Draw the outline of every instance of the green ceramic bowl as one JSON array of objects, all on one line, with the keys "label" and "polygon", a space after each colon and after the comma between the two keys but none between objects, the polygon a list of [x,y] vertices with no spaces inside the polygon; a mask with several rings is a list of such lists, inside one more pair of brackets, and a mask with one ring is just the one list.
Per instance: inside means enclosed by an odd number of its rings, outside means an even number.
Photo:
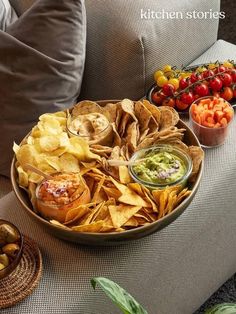
[{"label": "green ceramic bowl", "polygon": [[[132,240],[136,240],[142,238],[160,230],[174,221],[186,209],[193,199],[199,186],[203,170],[203,164],[201,164],[196,180],[192,186],[191,185],[192,193],[187,198],[168,215],[149,225],[143,226],[118,233],[117,232],[105,233],[90,233],[76,232],[71,230],[67,230],[57,226],[53,225],[33,211],[32,206],[26,191],[20,188],[17,182],[17,173],[15,166],[16,159],[14,156],[11,166],[11,179],[14,191],[22,206],[22,209],[37,223],[41,224],[51,234],[61,239],[82,244],[91,245],[114,245],[126,243]],[[186,129],[184,141],[187,145],[191,145],[200,146],[199,141],[189,127],[184,122],[180,120],[177,126]],[[114,103],[119,102],[116,100],[106,100],[97,102],[101,105],[112,102]]]}]

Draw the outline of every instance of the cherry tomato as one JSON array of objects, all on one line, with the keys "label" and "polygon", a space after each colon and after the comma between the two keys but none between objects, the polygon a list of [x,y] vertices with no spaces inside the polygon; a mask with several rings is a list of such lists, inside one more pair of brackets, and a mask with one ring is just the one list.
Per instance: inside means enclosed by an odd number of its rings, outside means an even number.
[{"label": "cherry tomato", "polygon": [[170,78],[172,79],[169,79],[168,83],[173,85],[175,88],[176,91],[179,87],[179,80],[175,78]]},{"label": "cherry tomato", "polygon": [[194,94],[194,100],[196,100],[201,97],[197,94]]},{"label": "cherry tomato", "polygon": [[164,85],[163,84],[162,91],[166,96],[172,96],[175,91],[175,87],[171,84],[169,83]]},{"label": "cherry tomato", "polygon": [[157,81],[158,77],[165,75],[164,74],[164,72],[160,70],[157,70],[154,74],[154,80]]},{"label": "cherry tomato", "polygon": [[221,65],[216,68],[216,73],[225,72],[226,70],[227,69],[223,66]]},{"label": "cherry tomato", "polygon": [[194,102],[194,97],[192,92],[186,92],[182,94],[180,98],[180,101],[184,103],[189,105],[192,104],[193,100]]},{"label": "cherry tomato", "polygon": [[228,101],[230,101],[233,97],[233,92],[232,88],[228,87],[224,87],[222,92],[220,94],[221,97]]},{"label": "cherry tomato", "polygon": [[224,73],[224,74],[220,76],[221,80],[223,84],[223,86],[227,86],[226,87],[231,85],[232,83],[232,78],[230,74],[228,73]]},{"label": "cherry tomato", "polygon": [[158,105],[160,105],[165,97],[166,96],[162,93],[157,91],[153,93],[152,94],[152,101]]},{"label": "cherry tomato", "polygon": [[173,98],[166,98],[162,103],[163,106],[169,106],[174,108],[175,106],[175,99]]},{"label": "cherry tomato", "polygon": [[234,69],[229,72],[231,74],[232,80],[235,84],[236,80],[236,69]]},{"label": "cherry tomato", "polygon": [[184,110],[188,108],[190,106],[188,104],[184,103],[179,99],[177,97],[176,102],[176,108],[180,110]]},{"label": "cherry tomato", "polygon": [[204,83],[199,83],[201,84],[197,84],[194,89],[194,93],[199,95],[201,97],[209,95],[209,90],[208,86]]},{"label": "cherry tomato", "polygon": [[163,67],[163,72],[171,72],[172,68],[170,64],[169,66],[168,64]]},{"label": "cherry tomato", "polygon": [[231,62],[227,61],[226,60],[223,64],[224,67],[229,68],[233,68],[233,64]]},{"label": "cherry tomato", "polygon": [[233,91],[233,98],[236,98],[236,86],[234,86]]},{"label": "cherry tomato", "polygon": [[209,86],[213,91],[217,91],[221,90],[221,89],[223,85],[222,80],[218,77],[214,77],[214,78],[210,80],[209,85]]},{"label": "cherry tomato", "polygon": [[203,74],[202,72],[203,78],[207,78],[214,75],[214,71],[212,70],[206,70],[208,71],[204,71]]},{"label": "cherry tomato", "polygon": [[180,89],[182,90],[188,87],[190,83],[189,78],[182,78],[181,80],[180,78],[179,85]]},{"label": "cherry tomato", "polygon": [[192,83],[194,83],[198,81],[203,79],[203,78],[202,74],[193,72],[190,77],[191,84]]},{"label": "cherry tomato", "polygon": [[161,87],[169,82],[168,81],[168,80],[166,76],[162,75],[158,77],[156,83],[157,81],[157,85],[160,87]]}]

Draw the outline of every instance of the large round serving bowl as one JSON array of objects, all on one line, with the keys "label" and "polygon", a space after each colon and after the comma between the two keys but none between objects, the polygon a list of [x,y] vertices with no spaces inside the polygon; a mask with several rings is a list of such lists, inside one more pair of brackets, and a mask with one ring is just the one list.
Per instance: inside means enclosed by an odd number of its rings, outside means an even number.
[{"label": "large round serving bowl", "polygon": [[[22,206],[22,208],[30,217],[36,223],[41,225],[51,234],[61,239],[77,243],[88,245],[114,245],[126,243],[132,240],[136,240],[152,234],[163,228],[173,222],[176,218],[182,214],[192,201],[198,189],[203,171],[203,162],[201,165],[195,181],[190,187],[192,191],[190,195],[168,215],[150,224],[125,231],[120,232],[98,233],[89,233],[72,231],[72,230],[60,227],[51,223],[34,212],[30,200],[26,191],[19,187],[17,180],[17,172],[15,167],[16,159],[14,156],[11,166],[11,179],[14,191],[18,199]],[[188,145],[201,146],[197,138],[188,126],[181,120],[177,123],[177,127],[186,129],[184,137],[184,142]],[[115,103],[119,101],[116,100],[97,101],[98,105],[104,105],[109,102]]]}]

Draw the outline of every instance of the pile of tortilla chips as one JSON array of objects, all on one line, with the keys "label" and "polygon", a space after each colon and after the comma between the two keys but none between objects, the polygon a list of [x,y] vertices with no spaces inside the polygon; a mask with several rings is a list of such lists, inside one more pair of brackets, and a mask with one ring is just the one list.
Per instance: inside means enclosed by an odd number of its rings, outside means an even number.
[{"label": "pile of tortilla chips", "polygon": [[67,120],[67,114],[63,112],[42,115],[30,134],[20,146],[14,144],[14,151],[17,159],[16,166],[18,173],[19,185],[27,190],[30,196],[33,207],[35,203],[35,191],[38,184],[42,181],[43,177],[29,170],[25,166],[30,164],[48,174],[63,172],[79,172],[91,191],[91,203],[81,205],[70,210],[67,214],[64,224],[54,221],[50,222],[64,228],[81,232],[118,232],[152,223],[173,211],[191,192],[188,188],[181,190],[181,186],[175,186],[160,190],[150,190],[143,186],[132,181],[127,166],[110,167],[107,160],[129,160],[133,153],[139,149],[158,144],[167,144],[178,147],[189,154],[193,162],[193,170],[190,180],[194,182],[203,158],[203,150],[197,146],[187,146],[183,141],[185,129],[176,128],[179,118],[178,113],[172,108],[163,106],[158,108],[152,105],[146,100],[134,102],[127,98],[115,104],[109,103],[101,108],[97,103],[89,101],[83,101],[73,107],[69,114],[84,114],[94,112],[101,112],[107,117],[111,124],[113,132],[113,143],[110,147],[97,144],[90,145],[84,140],[79,137],[69,137],[66,126]]}]

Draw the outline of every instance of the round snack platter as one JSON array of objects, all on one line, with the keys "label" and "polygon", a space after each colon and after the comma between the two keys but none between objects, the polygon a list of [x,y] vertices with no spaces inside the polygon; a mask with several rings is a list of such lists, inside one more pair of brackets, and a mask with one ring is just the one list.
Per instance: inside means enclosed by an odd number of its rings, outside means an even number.
[{"label": "round snack platter", "polygon": [[[83,226],[69,228],[68,225],[53,221],[53,223],[39,215],[33,208],[33,207],[27,192],[19,186],[18,179],[18,175],[16,167],[16,155],[13,159],[11,167],[11,177],[13,188],[19,201],[26,212],[32,219],[44,226],[47,230],[49,232],[55,236],[62,239],[82,244],[97,245],[115,245],[125,243],[130,240],[135,240],[151,234],[165,227],[177,218],[187,207],[193,199],[197,191],[201,178],[203,170],[203,163],[202,158],[197,172],[196,173],[194,182],[189,185],[191,191],[186,198],[171,211],[169,213],[153,222],[130,229],[124,230],[124,229],[119,232],[115,231],[102,232],[98,232],[90,230],[92,232],[83,231]],[[187,145],[196,147],[196,151],[201,151],[199,141],[191,130],[183,121],[179,120],[176,126],[176,130],[185,130],[184,135],[183,142]],[[98,101],[97,104],[102,107],[108,106],[108,108],[112,108],[119,101],[115,100],[105,100],[103,101]],[[31,134],[28,134],[21,144],[26,143],[27,139]],[[114,148],[108,148],[113,152]],[[169,112],[172,110],[168,108],[167,111]]]},{"label": "round snack platter", "polygon": [[[156,85],[158,84],[155,83],[151,85],[146,94],[146,99],[156,106],[161,106],[161,104],[159,105],[155,103],[152,98],[152,94],[155,92],[161,91],[162,88]],[[197,64],[199,65],[189,66],[182,68],[183,71],[187,71],[193,72],[197,69],[202,67],[206,67],[208,65],[206,64]],[[189,115],[189,106],[187,109],[181,110],[177,108],[175,108],[176,110],[180,115],[187,116]],[[234,96],[229,102],[234,109],[236,106],[236,99]],[[174,96],[177,97],[184,91],[180,91],[178,95]],[[199,83],[198,82],[198,81],[194,83],[195,84]],[[166,99],[168,99],[168,96],[166,96]],[[201,80],[204,81],[204,79]],[[191,87],[191,86],[192,85],[188,86]],[[215,75],[217,75],[216,73]],[[188,90],[188,87],[187,88]]]},{"label": "round snack platter", "polygon": [[0,309],[7,308],[15,305],[24,299],[32,293],[37,286],[39,282],[42,275],[42,257],[39,249],[36,243],[30,238],[24,235],[23,253],[20,261],[18,265],[14,271],[6,277],[0,280]]}]

